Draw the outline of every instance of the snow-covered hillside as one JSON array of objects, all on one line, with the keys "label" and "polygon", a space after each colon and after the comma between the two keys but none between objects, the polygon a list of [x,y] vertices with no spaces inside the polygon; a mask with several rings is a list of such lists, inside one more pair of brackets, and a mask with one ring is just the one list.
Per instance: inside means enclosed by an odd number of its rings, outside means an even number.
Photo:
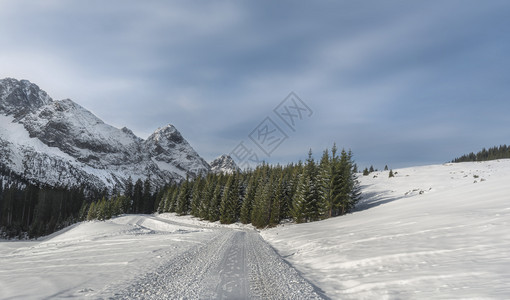
[{"label": "snow-covered hillside", "polygon": [[314,223],[282,226],[262,232],[263,237],[275,247],[277,251],[307,278],[333,299],[428,299],[436,298],[509,299],[510,292],[510,160],[437,165],[394,170],[395,178],[388,178],[388,172],[376,172],[361,178],[364,198],[357,211],[348,215]]},{"label": "snow-covered hillside", "polygon": [[137,137],[127,128],[118,129],[105,123],[89,111],[69,99],[55,101],[36,85],[28,81],[8,78],[0,80],[0,164],[5,172],[12,172],[31,182],[63,186],[88,186],[99,190],[116,185],[123,186],[130,176],[133,180],[150,178],[155,185],[161,185],[173,181],[180,181],[188,174],[193,176],[210,171],[210,167],[180,134],[175,127],[169,125],[157,130],[146,140]]}]

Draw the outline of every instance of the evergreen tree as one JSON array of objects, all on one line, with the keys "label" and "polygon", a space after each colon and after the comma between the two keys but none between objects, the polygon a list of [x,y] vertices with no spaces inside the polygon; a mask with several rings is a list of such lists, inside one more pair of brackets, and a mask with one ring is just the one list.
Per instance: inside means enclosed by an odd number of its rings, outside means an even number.
[{"label": "evergreen tree", "polygon": [[169,188],[167,188],[164,192],[164,193],[160,200],[157,208],[157,212],[160,214],[166,212],[165,209],[166,205],[168,204],[168,200]]},{"label": "evergreen tree", "polygon": [[281,219],[281,211],[283,202],[284,194],[284,179],[283,172],[282,172],[279,177],[278,181],[274,195],[271,207],[269,224],[270,226],[274,226],[278,225]]},{"label": "evergreen tree", "polygon": [[305,168],[305,175],[307,179],[309,185],[308,189],[309,194],[306,198],[305,205],[305,212],[307,221],[315,221],[320,219],[321,210],[321,206],[319,203],[319,187],[317,183],[317,179],[318,175],[317,167],[312,157],[312,153],[311,149],[310,149],[307,161]]},{"label": "evergreen tree", "polygon": [[488,149],[483,148],[482,150],[476,153],[476,154],[472,152],[468,154],[455,159],[451,162],[457,163],[462,162],[479,161],[483,161],[499,159],[503,159],[510,158],[510,147],[506,145],[502,145],[498,146],[492,147]]},{"label": "evergreen tree", "polygon": [[179,194],[177,200],[176,212],[180,215],[187,215],[189,212],[190,206],[191,190],[189,178],[187,177],[185,181],[181,184]]},{"label": "evergreen tree", "polygon": [[92,202],[89,207],[88,213],[87,216],[87,221],[89,221],[97,219],[96,203],[94,202]]},{"label": "evergreen tree", "polygon": [[97,203],[98,208],[96,208],[97,212],[97,219],[102,221],[106,219],[107,219],[107,214],[106,201],[104,197]]},{"label": "evergreen tree", "polygon": [[390,170],[389,173],[389,178],[394,177],[394,174],[392,170]]},{"label": "evergreen tree", "polygon": [[144,189],[144,185],[141,179],[138,179],[135,184],[133,190],[133,208],[132,212],[135,213],[142,213],[143,211],[143,207]]},{"label": "evergreen tree", "polygon": [[191,202],[191,214],[194,216],[199,217],[200,215],[200,209],[202,201],[203,201],[202,196],[203,191],[204,187],[204,182],[203,177],[199,176],[194,180],[193,184]]},{"label": "evergreen tree", "polygon": [[350,187],[351,167],[349,158],[347,152],[343,149],[340,156],[339,168],[338,172],[339,180],[339,192],[338,196],[339,202],[338,202],[340,210],[340,214],[345,214],[350,206],[350,197],[349,195],[350,191]]},{"label": "evergreen tree", "polygon": [[87,217],[89,208],[89,204],[85,201],[83,201],[82,205],[79,212],[78,219],[79,221],[83,221],[87,220]]},{"label": "evergreen tree", "polygon": [[350,173],[349,176],[349,196],[350,200],[349,205],[349,210],[350,210],[355,207],[355,206],[359,201],[361,198],[361,187],[359,181],[358,182],[357,172],[354,172],[354,168],[351,166],[355,165],[353,159],[353,155],[351,150],[349,150],[348,155],[348,163],[351,167]]},{"label": "evergreen tree", "polygon": [[271,211],[271,207],[273,199],[273,178],[265,179],[261,178],[261,180],[258,184],[257,192],[256,192],[252,210],[251,220],[253,225],[258,228],[262,228],[267,226],[270,221]]},{"label": "evergreen tree", "polygon": [[146,214],[152,213],[154,210],[154,198],[152,194],[152,189],[150,179],[150,177],[147,177],[144,182],[143,185],[142,206],[142,212]]},{"label": "evergreen tree", "polygon": [[257,176],[253,173],[249,180],[248,185],[246,189],[246,196],[242,204],[240,214],[240,220],[243,224],[247,224],[251,223],[251,216],[253,204],[255,197],[257,186]]},{"label": "evergreen tree", "polygon": [[134,189],[133,181],[131,177],[132,176],[130,176],[127,181],[125,187],[124,195],[129,201],[129,206],[127,207],[123,207],[127,210],[124,210],[124,212],[129,213],[135,212],[134,211],[133,205]]},{"label": "evergreen tree", "polygon": [[309,179],[306,175],[305,169],[304,168],[301,174],[300,174],[296,192],[294,198],[293,197],[292,209],[291,213],[293,218],[296,223],[302,223],[307,221],[307,215],[306,208],[307,202],[310,196],[310,183]]},{"label": "evergreen tree", "polygon": [[220,221],[223,224],[230,224],[236,222],[238,218],[239,214],[239,201],[240,195],[239,188],[238,175],[239,174],[235,173],[229,176],[226,184],[221,202]]},{"label": "evergreen tree", "polygon": [[171,195],[169,199],[169,206],[167,211],[170,212],[176,212],[177,208],[176,210],[179,195],[180,193],[180,188],[179,186],[175,186]]},{"label": "evergreen tree", "polygon": [[324,152],[319,164],[317,179],[318,191],[318,216],[321,220],[330,216],[331,207],[332,201],[331,199],[332,177],[336,161],[336,145],[334,145],[332,151],[332,156],[330,159],[329,154],[327,148]]},{"label": "evergreen tree", "polygon": [[216,185],[216,175],[212,174],[210,174],[206,177],[205,184],[203,190],[203,198],[201,202],[200,203],[199,210],[199,214],[198,212],[200,218],[207,220],[209,219],[209,211],[211,208],[211,203],[214,196],[214,192]]},{"label": "evergreen tree", "polygon": [[212,198],[210,204],[209,212],[208,216],[208,220],[212,222],[218,221],[220,218],[220,206],[223,194],[223,175],[220,175],[220,178],[218,179],[218,183],[215,187]]}]

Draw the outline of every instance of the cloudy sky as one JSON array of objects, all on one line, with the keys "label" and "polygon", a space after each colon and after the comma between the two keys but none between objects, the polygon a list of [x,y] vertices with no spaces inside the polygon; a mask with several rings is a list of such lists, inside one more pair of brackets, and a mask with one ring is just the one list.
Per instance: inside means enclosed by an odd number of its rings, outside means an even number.
[{"label": "cloudy sky", "polygon": [[[236,148],[241,143],[261,159],[284,163],[305,158],[310,147],[318,158],[323,150],[336,142],[338,146],[352,149],[359,166],[398,167],[445,162],[470,151],[510,142],[510,2],[506,1],[276,1],[78,1],[50,0],[40,1],[0,0],[0,77],[27,79],[37,84],[55,99],[71,98],[110,124],[131,129],[145,139],[156,129],[171,122],[207,161]],[[292,115],[302,112],[291,128],[273,111],[282,101]],[[260,141],[260,129],[279,128],[270,147],[270,158],[263,151],[269,140]],[[291,91],[298,95],[297,106],[306,104],[308,111],[293,109],[285,99]]]}]

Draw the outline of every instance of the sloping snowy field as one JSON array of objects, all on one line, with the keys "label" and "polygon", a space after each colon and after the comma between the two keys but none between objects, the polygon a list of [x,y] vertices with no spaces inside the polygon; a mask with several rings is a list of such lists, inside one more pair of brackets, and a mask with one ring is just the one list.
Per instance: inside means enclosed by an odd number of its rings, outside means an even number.
[{"label": "sloping snowy field", "polygon": [[490,162],[449,164],[400,169],[394,178],[388,178],[388,172],[376,172],[361,178],[364,198],[357,211],[349,215],[308,224],[288,225],[266,230],[261,233],[270,244],[308,279],[324,291],[328,297],[335,299],[429,299],[434,298],[449,299],[453,298],[474,299],[510,299],[510,159]]},{"label": "sloping snowy field", "polygon": [[103,222],[85,222],[74,225],[45,238],[45,241],[27,242],[0,242],[0,298],[34,299],[63,298],[73,297],[82,298],[86,297],[97,298],[102,292],[106,285],[132,281],[140,275],[187,251],[195,245],[206,243],[216,235],[210,230],[191,225],[177,224],[162,219],[145,216],[130,215]]}]

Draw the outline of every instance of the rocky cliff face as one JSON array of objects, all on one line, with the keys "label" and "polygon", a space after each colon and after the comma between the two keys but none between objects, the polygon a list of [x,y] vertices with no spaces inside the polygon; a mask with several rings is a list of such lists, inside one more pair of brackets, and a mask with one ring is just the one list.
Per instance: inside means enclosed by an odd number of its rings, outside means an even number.
[{"label": "rocky cliff face", "polygon": [[99,189],[110,188],[116,185],[123,186],[130,176],[133,181],[149,177],[155,186],[182,180],[186,175],[195,176],[201,173],[209,172],[210,167],[171,124],[157,130],[145,141],[126,128],[118,129],[105,123],[87,110],[69,99],[54,101],[36,85],[25,80],[7,79],[0,80],[0,164],[5,172],[13,172],[32,182],[47,184],[54,186],[71,186],[84,185]]}]

